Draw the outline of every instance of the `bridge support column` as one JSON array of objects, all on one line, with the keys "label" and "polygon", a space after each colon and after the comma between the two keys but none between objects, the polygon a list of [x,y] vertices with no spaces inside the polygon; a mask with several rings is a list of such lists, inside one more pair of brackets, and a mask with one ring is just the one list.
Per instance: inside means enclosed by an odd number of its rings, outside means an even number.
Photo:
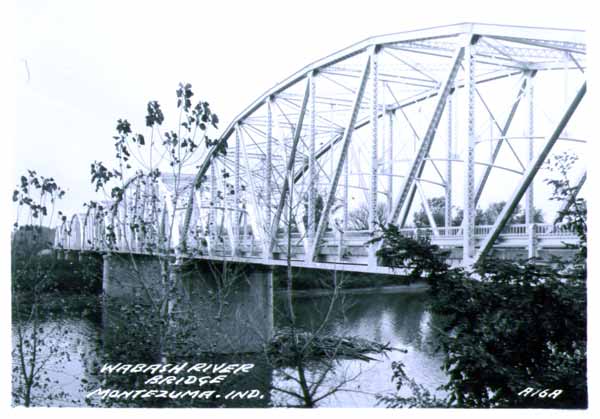
[{"label": "bridge support column", "polygon": [[342,227],[339,234],[338,260],[341,261],[344,259],[344,236],[347,230],[348,232],[349,210],[349,155],[344,163],[344,168],[343,166],[344,173],[343,196],[343,214]]},{"label": "bridge support column", "polygon": [[344,162],[344,168],[343,166],[344,173],[343,196],[344,196],[343,219],[343,230],[344,232],[348,231],[349,211],[349,174],[350,156],[348,155]]},{"label": "bridge support column", "polygon": [[465,50],[467,89],[467,142],[465,161],[465,171],[463,223],[463,266],[469,266],[472,262],[475,252],[475,190],[474,180],[475,142],[475,72],[473,55],[474,53],[472,45],[473,41],[470,37]]},{"label": "bridge support column", "polygon": [[308,165],[309,174],[308,179],[307,226],[306,225],[307,230],[306,234],[308,239],[308,247],[312,246],[315,229],[315,210],[317,189],[315,184],[317,179],[316,172],[316,161],[315,157],[316,151],[316,76],[314,72],[309,75],[310,91],[310,129]]},{"label": "bridge support column", "polygon": [[217,237],[216,233],[217,229],[217,215],[216,210],[217,202],[217,189],[215,160],[214,159],[210,167],[210,204],[208,224],[209,236],[208,250],[210,255],[214,254],[216,247]]},{"label": "bridge support column", "polygon": [[393,205],[393,192],[394,154],[394,149],[393,145],[394,141],[393,133],[394,127],[394,113],[390,111],[387,112],[388,118],[388,165],[387,170],[388,174],[387,195],[387,212],[389,212]]},{"label": "bridge support column", "polygon": [[265,209],[264,230],[263,257],[266,259],[272,258],[272,254],[270,251],[270,243],[271,233],[270,228],[272,220],[272,179],[273,167],[272,163],[273,123],[272,115],[273,97],[269,97],[267,101],[267,112],[266,159],[265,163],[266,167],[264,190],[265,188]]},{"label": "bridge support column", "polygon": [[452,146],[453,136],[453,96],[451,93],[448,97],[447,108],[448,127],[447,136],[447,157],[446,168],[445,191],[445,208],[444,227],[451,227],[452,223],[452,166],[453,150]]},{"label": "bridge support column", "polygon": [[240,124],[238,123],[235,128],[235,142],[234,165],[234,203],[230,218],[232,225],[233,238],[232,243],[232,256],[236,256],[239,255],[240,239],[240,225],[241,219],[240,214],[242,214],[241,210],[240,183],[240,159],[241,141]]},{"label": "bridge support column", "polygon": [[[527,189],[525,199],[525,222],[528,228],[528,258],[536,257],[535,240],[535,227],[533,223],[535,223],[534,214],[535,214],[533,180]],[[528,126],[527,128],[526,137],[528,137],[528,164],[531,164],[534,157],[534,112],[533,89],[533,83],[529,82],[527,92],[529,104]]]},{"label": "bridge support column", "polygon": [[[372,86],[371,109],[371,119],[370,123],[372,132],[371,145],[370,189],[369,200],[369,229],[372,236],[376,230],[377,216],[378,171],[378,152],[379,142],[378,121],[379,107],[378,86],[379,82],[378,77],[378,51],[376,45],[371,52],[371,78]],[[374,243],[370,243],[368,250],[368,264],[371,268],[377,265],[377,259],[375,254],[378,246]]]}]

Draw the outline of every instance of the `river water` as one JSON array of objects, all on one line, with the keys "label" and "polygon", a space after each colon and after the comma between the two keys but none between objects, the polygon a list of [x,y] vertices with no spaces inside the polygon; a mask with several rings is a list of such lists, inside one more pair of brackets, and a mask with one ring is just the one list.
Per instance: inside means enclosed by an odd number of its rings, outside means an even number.
[{"label": "river water", "polygon": [[[434,351],[436,344],[434,331],[436,320],[426,309],[427,293],[423,287],[389,287],[377,289],[343,291],[336,295],[335,303],[331,304],[333,293],[325,291],[303,291],[294,293],[293,304],[298,328],[302,330],[318,330],[321,335],[354,336],[388,344],[402,350],[373,355],[371,361],[340,359],[333,363],[331,369],[324,369],[321,364],[309,362],[305,365],[307,380],[322,381],[315,393],[315,399],[332,392],[317,402],[317,406],[340,407],[378,407],[376,395],[395,393],[395,384],[392,380],[392,361],[402,361],[406,374],[435,394],[442,395],[436,388],[447,380],[441,369],[441,356]],[[86,394],[99,387],[106,388],[112,386],[97,373],[103,363],[121,361],[132,362],[149,361],[153,356],[140,349],[146,339],[125,322],[113,320],[122,312],[131,307],[131,302],[119,300],[115,305],[102,298],[83,304],[75,297],[65,298],[63,304],[72,308],[59,316],[38,325],[45,339],[39,359],[47,359],[44,369],[50,386],[34,389],[34,403],[48,406],[105,406],[110,404],[98,397],[86,398]],[[296,405],[301,401],[289,393],[301,393],[299,386],[291,377],[297,377],[297,370],[289,365],[270,365],[259,355],[242,351],[240,345],[253,343],[245,338],[249,330],[270,330],[271,334],[276,334],[287,325],[287,293],[270,289],[270,303],[258,302],[256,295],[246,302],[249,306],[264,305],[273,318],[259,320],[259,328],[238,327],[242,322],[238,316],[228,320],[225,313],[222,328],[232,336],[231,345],[238,353],[221,354],[219,361],[230,362],[250,362],[255,364],[252,383],[240,384],[259,389],[262,395],[260,399],[240,402],[235,406],[275,406]],[[191,363],[207,362],[203,350],[184,358]],[[150,406],[167,406],[149,398],[129,405],[137,407]],[[198,339],[184,340],[179,344],[188,349],[201,348]],[[139,386],[139,381],[124,381],[111,385],[122,389]],[[196,300],[196,305],[203,319],[207,318],[207,305]],[[244,307],[234,292],[232,299],[237,307]],[[13,323],[13,348],[16,344],[17,335]],[[197,406],[183,401],[176,406]],[[30,332],[32,324],[25,324],[24,332]],[[157,343],[150,335],[145,343]],[[207,342],[211,339],[205,336],[202,342]],[[234,335],[245,335],[238,340]],[[207,406],[221,406],[213,403]]]},{"label": "river water", "polygon": [[[436,340],[431,327],[436,325],[426,307],[427,295],[424,289],[413,289],[406,287],[394,287],[385,289],[364,291],[357,290],[342,294],[339,301],[325,326],[326,331],[337,336],[355,336],[383,343],[390,343],[392,347],[405,350],[408,352],[393,351],[386,354],[373,355],[376,361],[341,360],[330,379],[329,388],[337,385],[347,379],[358,377],[344,386],[348,391],[340,391],[323,400],[320,405],[332,407],[374,407],[377,402],[375,395],[393,393],[395,389],[392,379],[392,362],[399,361],[405,365],[404,369],[408,376],[435,394],[444,395],[436,388],[447,381],[440,367],[442,362],[441,355],[435,353]],[[323,319],[322,313],[326,312],[331,300],[331,294],[319,295],[315,292],[307,292],[294,298],[294,306],[299,322],[305,325],[307,329],[314,329]]]}]

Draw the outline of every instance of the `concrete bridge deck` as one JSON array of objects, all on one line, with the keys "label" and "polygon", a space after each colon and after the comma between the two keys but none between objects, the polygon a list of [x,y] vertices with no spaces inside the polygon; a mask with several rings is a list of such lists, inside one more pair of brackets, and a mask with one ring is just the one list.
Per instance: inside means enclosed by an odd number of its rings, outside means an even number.
[{"label": "concrete bridge deck", "polygon": [[[392,274],[398,273],[376,262],[369,264],[369,255],[367,243],[371,238],[370,231],[349,231],[345,233],[327,231],[324,236],[324,241],[315,260],[311,261],[307,260],[303,236],[297,232],[291,234],[291,247],[290,258],[292,267],[366,273]],[[537,254],[542,259],[548,259],[550,255],[568,257],[574,252],[566,248],[566,244],[577,245],[578,237],[567,228],[550,224],[536,224],[529,226],[520,224],[508,226],[502,234],[493,249],[493,256],[506,259],[527,258],[531,234],[533,235]],[[226,235],[212,250],[198,243],[189,243],[193,249],[196,244],[195,251],[178,256],[202,260],[274,266],[287,266],[287,237],[283,234],[278,234],[277,243],[270,257],[265,257],[262,245],[251,235],[241,240],[235,254]],[[400,230],[402,234],[412,238],[426,237],[434,244],[445,250],[450,250],[449,264],[456,266],[462,263],[462,227],[436,228],[405,228]],[[95,237],[91,240],[77,240],[76,234],[62,235],[60,230],[57,234],[57,249],[69,252],[93,252],[104,253],[109,251],[102,237]],[[116,253],[141,255],[148,254],[142,242],[133,237],[119,235],[115,245],[110,251]],[[492,226],[476,226],[476,235],[478,243],[485,238]]]}]

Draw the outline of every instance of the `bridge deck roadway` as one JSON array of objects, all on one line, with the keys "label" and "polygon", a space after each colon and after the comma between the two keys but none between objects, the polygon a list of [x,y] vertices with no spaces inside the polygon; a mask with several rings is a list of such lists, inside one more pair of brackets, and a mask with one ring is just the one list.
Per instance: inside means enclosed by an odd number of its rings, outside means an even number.
[{"label": "bridge deck roadway", "polygon": [[[313,261],[307,261],[305,256],[307,243],[299,233],[292,233],[290,255],[291,265],[296,268],[316,269],[378,274],[402,274],[402,271],[372,263],[369,265],[367,243],[371,237],[369,231],[351,231],[342,235],[329,231],[325,235],[318,254]],[[236,255],[232,254],[232,250],[226,238],[211,250],[205,248],[189,258],[209,261],[239,263],[269,266],[287,266],[287,237],[280,233],[271,257],[264,257],[262,244],[250,236],[241,241]],[[574,250],[566,248],[565,243],[577,245],[577,237],[571,232],[548,225],[536,225],[535,243],[540,259],[548,259],[550,255],[569,258]],[[462,241],[460,227],[440,228],[436,233],[429,229],[403,229],[402,233],[408,236],[426,236],[431,239],[431,243],[451,252],[448,261],[452,266],[459,266],[462,261]],[[497,257],[505,259],[524,259],[528,257],[529,234],[526,226],[513,226],[500,236],[494,247],[492,254]],[[118,240],[116,253],[130,253],[143,255],[148,253],[140,251],[140,246],[134,242],[129,246]],[[490,226],[477,226],[477,245],[484,238]],[[102,252],[102,248],[85,249],[68,244],[63,249],[73,251],[91,251]]]}]

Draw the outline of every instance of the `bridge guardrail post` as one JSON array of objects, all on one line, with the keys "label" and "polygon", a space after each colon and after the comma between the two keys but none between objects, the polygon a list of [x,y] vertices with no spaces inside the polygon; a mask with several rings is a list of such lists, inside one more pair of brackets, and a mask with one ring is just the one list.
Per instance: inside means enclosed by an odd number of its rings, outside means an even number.
[{"label": "bridge guardrail post", "polygon": [[535,223],[531,223],[527,225],[528,241],[528,258],[533,258],[538,257],[537,246],[536,228],[536,224]]},{"label": "bridge guardrail post", "polygon": [[338,229],[338,261],[340,261],[341,262],[344,256],[344,232],[342,229]]}]

